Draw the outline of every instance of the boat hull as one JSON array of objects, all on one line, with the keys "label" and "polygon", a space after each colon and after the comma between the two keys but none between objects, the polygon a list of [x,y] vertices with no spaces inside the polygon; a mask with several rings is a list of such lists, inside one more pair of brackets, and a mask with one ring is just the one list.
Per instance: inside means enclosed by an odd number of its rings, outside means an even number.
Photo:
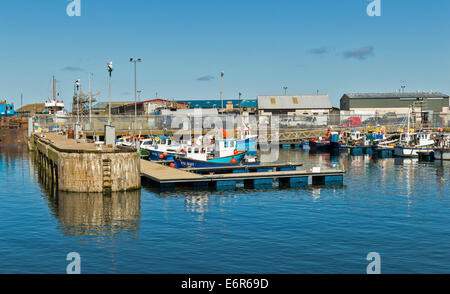
[{"label": "boat hull", "polygon": [[418,157],[418,152],[419,150],[428,151],[432,151],[432,148],[418,147],[398,147],[398,146],[394,148],[394,156],[401,157]]},{"label": "boat hull", "polygon": [[240,165],[243,160],[245,156],[246,152],[243,152],[236,155],[226,157],[207,160],[206,161],[200,160],[191,159],[189,158],[176,156],[174,159],[176,169],[177,168],[197,168],[216,167],[231,166],[235,166]]},{"label": "boat hull", "polygon": [[329,141],[321,142],[317,142],[311,141],[309,142],[310,152],[338,152],[340,144],[336,142],[327,142]]},{"label": "boat hull", "polygon": [[[179,154],[171,152],[166,152],[168,151],[162,152],[164,151],[147,150],[148,154],[149,154],[148,158],[153,161],[166,160],[173,161],[175,157],[175,156],[179,155]],[[161,160],[160,155],[164,156]],[[165,157],[164,154],[165,153],[167,154]]]}]

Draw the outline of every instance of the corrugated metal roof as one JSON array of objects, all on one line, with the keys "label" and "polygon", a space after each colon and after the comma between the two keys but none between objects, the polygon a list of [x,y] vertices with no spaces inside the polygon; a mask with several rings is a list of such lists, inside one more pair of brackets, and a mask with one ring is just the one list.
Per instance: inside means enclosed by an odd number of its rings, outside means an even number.
[{"label": "corrugated metal roof", "polygon": [[203,116],[209,115],[214,116],[218,115],[218,110],[216,109],[177,109],[176,111],[172,111],[168,109],[162,109],[158,111],[159,114],[164,115],[205,115]]},{"label": "corrugated metal roof", "polygon": [[[220,108],[222,104],[221,100],[217,100],[213,99],[209,100],[177,100],[177,102],[189,104],[190,108]],[[241,107],[255,107],[257,106],[256,99],[242,99],[241,102]],[[237,99],[224,99],[223,102],[223,106],[226,107],[227,103],[231,102],[235,108],[240,106],[239,105],[239,100]]]},{"label": "corrugated metal roof", "polygon": [[[108,106],[108,102],[99,102],[92,106],[93,111],[94,110],[103,110]],[[112,101],[111,104],[112,108],[113,107],[124,105],[129,103],[131,102],[116,102]]]},{"label": "corrugated metal roof", "polygon": [[158,104],[184,104],[184,103],[176,101],[161,99],[154,99],[150,100],[140,101],[136,103],[132,102],[126,105],[128,106],[132,106],[136,104],[138,105],[141,104],[147,104],[151,103]]},{"label": "corrugated metal roof", "polygon": [[400,98],[448,98],[449,96],[440,92],[390,92],[386,93],[347,93],[342,96],[346,96],[351,99],[373,99]]},{"label": "corrugated metal roof", "polygon": [[331,109],[332,105],[328,95],[320,94],[318,95],[266,95],[258,96],[258,107],[260,110],[269,109]]}]

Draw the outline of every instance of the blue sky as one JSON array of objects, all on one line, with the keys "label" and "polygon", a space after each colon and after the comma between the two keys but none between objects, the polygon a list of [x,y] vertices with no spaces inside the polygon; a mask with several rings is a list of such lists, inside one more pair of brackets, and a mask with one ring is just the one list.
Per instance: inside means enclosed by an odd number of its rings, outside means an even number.
[{"label": "blue sky", "polygon": [[413,0],[381,0],[381,17],[370,17],[365,13],[369,0],[280,0],[276,1],[258,0],[190,0],[129,0],[125,1],[81,0],[81,17],[69,17],[66,13],[67,0],[0,0],[0,98],[20,104],[20,93],[24,94],[24,104],[41,102],[50,95],[52,74],[56,76],[58,89],[69,109],[72,98],[74,81],[79,78],[87,90],[89,71],[94,74],[94,90],[100,92],[99,99],[107,102],[107,78],[106,63],[112,60],[116,69],[113,73],[112,96],[115,101],[134,100],[134,73],[129,57],[142,58],[144,63],[138,64],[138,88],[143,90],[142,98],[149,99],[156,97],[175,99],[218,98],[220,89],[220,71],[224,71],[224,98],[236,98],[240,91],[245,97],[254,98],[259,94],[282,94],[282,86],[289,86],[288,93],[295,94],[320,92],[329,94],[333,104],[337,107],[342,93],[397,91],[403,83],[409,91],[440,91],[450,94],[450,0],[425,1]]}]

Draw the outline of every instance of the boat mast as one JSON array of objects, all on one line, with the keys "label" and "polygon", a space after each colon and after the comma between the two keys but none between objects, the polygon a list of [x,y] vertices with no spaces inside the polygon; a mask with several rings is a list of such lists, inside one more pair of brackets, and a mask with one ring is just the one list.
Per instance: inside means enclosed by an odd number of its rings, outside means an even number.
[{"label": "boat mast", "polygon": [[53,90],[53,99],[55,102],[56,98],[56,94],[55,81],[55,77],[54,74],[52,78]]},{"label": "boat mast", "polygon": [[407,134],[408,132],[408,137],[409,139],[410,129],[410,124],[411,110],[412,106],[411,105],[408,111],[408,129]]}]

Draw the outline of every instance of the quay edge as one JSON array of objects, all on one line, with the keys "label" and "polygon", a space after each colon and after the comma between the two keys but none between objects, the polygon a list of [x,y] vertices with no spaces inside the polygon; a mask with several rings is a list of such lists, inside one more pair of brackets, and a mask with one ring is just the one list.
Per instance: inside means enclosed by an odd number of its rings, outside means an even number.
[{"label": "quay edge", "polygon": [[70,148],[66,145],[57,144],[64,140],[69,141],[61,135],[55,134],[45,134],[45,138],[35,134],[29,136],[29,149],[34,152],[39,167],[45,176],[56,185],[57,190],[68,192],[93,193],[104,193],[137,190],[141,188],[140,164],[140,157],[137,151],[129,149],[107,148],[98,150],[96,149],[79,147],[75,140],[71,140],[73,144]]}]

